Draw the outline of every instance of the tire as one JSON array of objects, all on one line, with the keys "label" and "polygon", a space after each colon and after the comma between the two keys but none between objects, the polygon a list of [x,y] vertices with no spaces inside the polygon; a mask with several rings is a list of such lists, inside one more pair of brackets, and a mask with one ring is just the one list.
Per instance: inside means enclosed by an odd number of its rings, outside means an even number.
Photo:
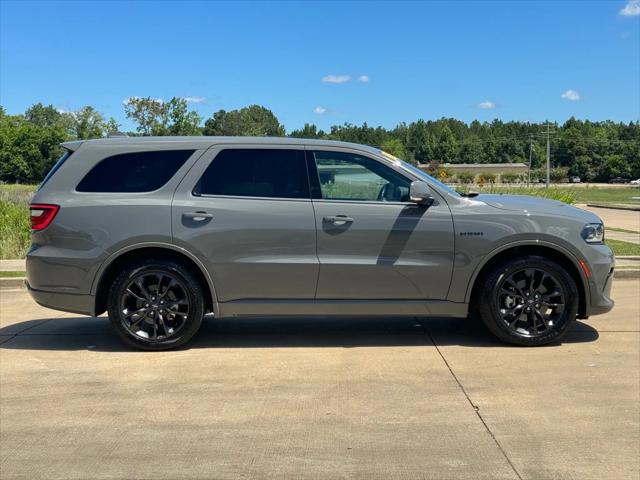
[{"label": "tire", "polygon": [[567,332],[575,320],[578,309],[579,294],[575,281],[563,267],[554,261],[538,256],[524,256],[511,259],[499,265],[479,280],[483,282],[476,300],[476,306],[484,323],[493,334],[504,342],[521,346],[538,346],[559,341]]},{"label": "tire", "polygon": [[190,271],[182,265],[173,261],[162,259],[146,259],[131,263],[117,276],[110,288],[108,298],[108,315],[113,328],[120,337],[127,345],[144,350],[166,350],[180,347],[189,341],[195,334],[202,324],[204,312],[204,293],[199,281]]}]

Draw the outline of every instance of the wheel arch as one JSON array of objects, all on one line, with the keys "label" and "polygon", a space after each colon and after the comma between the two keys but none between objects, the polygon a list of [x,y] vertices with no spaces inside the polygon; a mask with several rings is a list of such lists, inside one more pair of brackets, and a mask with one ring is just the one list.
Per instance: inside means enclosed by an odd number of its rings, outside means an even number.
[{"label": "wheel arch", "polygon": [[578,318],[586,318],[589,289],[588,280],[574,255],[565,249],[556,245],[539,242],[535,244],[525,243],[507,245],[490,253],[476,269],[467,289],[466,299],[469,303],[470,309],[474,306],[483,280],[491,269],[500,263],[511,257],[526,255],[537,255],[554,261],[563,267],[575,281],[579,294]]},{"label": "wheel arch", "polygon": [[147,243],[127,247],[111,255],[103,264],[97,273],[92,288],[92,293],[95,298],[94,314],[98,315],[107,310],[108,293],[110,286],[123,266],[132,261],[147,258],[160,258],[179,262],[191,271],[199,281],[205,293],[205,311],[212,311],[218,316],[218,306],[216,292],[211,278],[207,270],[197,257],[186,250],[171,244],[153,243]]}]

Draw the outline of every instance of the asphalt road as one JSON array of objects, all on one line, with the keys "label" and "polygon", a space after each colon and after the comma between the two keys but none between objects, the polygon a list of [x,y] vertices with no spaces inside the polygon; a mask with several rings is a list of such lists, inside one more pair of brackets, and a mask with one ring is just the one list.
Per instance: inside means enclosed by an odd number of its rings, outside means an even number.
[{"label": "asphalt road", "polygon": [[23,290],[0,292],[0,479],[73,478],[222,478],[539,479],[638,479],[640,472],[640,280],[616,281],[614,312],[577,324],[562,344],[541,348],[512,348],[499,343],[471,321],[434,319],[318,320],[303,319],[208,321],[189,350],[155,353],[130,351],[112,334],[105,318],[82,318],[37,307]]}]

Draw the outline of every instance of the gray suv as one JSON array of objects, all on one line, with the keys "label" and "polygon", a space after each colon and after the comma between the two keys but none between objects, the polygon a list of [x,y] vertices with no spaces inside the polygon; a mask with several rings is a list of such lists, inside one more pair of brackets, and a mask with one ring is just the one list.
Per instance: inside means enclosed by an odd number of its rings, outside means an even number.
[{"label": "gray suv", "polygon": [[63,143],[66,152],[43,181],[31,204],[32,244],[27,256],[28,289],[37,303],[51,308],[95,316],[107,311],[114,329],[128,345],[156,351],[181,346],[197,332],[207,312],[217,317],[362,315],[465,317],[476,312],[492,333],[504,341],[520,345],[540,345],[561,339],[575,319],[608,312],[613,306],[610,294],[615,258],[604,242],[604,227],[598,216],[560,202],[524,196],[459,194],[417,168],[379,150],[358,144],[289,138],[151,137],[143,138],[115,138]]}]

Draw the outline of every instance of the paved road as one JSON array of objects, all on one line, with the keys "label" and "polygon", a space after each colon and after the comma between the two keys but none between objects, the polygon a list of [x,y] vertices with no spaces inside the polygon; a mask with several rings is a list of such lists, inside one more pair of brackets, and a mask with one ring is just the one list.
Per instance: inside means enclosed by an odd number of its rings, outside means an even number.
[{"label": "paved road", "polygon": [[618,281],[613,289],[618,305],[612,313],[577,324],[562,345],[528,349],[507,347],[493,340],[482,328],[468,321],[393,319],[363,320],[261,320],[207,321],[192,347],[183,351],[157,353],[129,351],[112,335],[105,318],[82,318],[34,306],[24,290],[0,293],[0,478],[74,478],[276,478],[595,479],[637,479],[640,471],[640,364],[640,281]]}]

